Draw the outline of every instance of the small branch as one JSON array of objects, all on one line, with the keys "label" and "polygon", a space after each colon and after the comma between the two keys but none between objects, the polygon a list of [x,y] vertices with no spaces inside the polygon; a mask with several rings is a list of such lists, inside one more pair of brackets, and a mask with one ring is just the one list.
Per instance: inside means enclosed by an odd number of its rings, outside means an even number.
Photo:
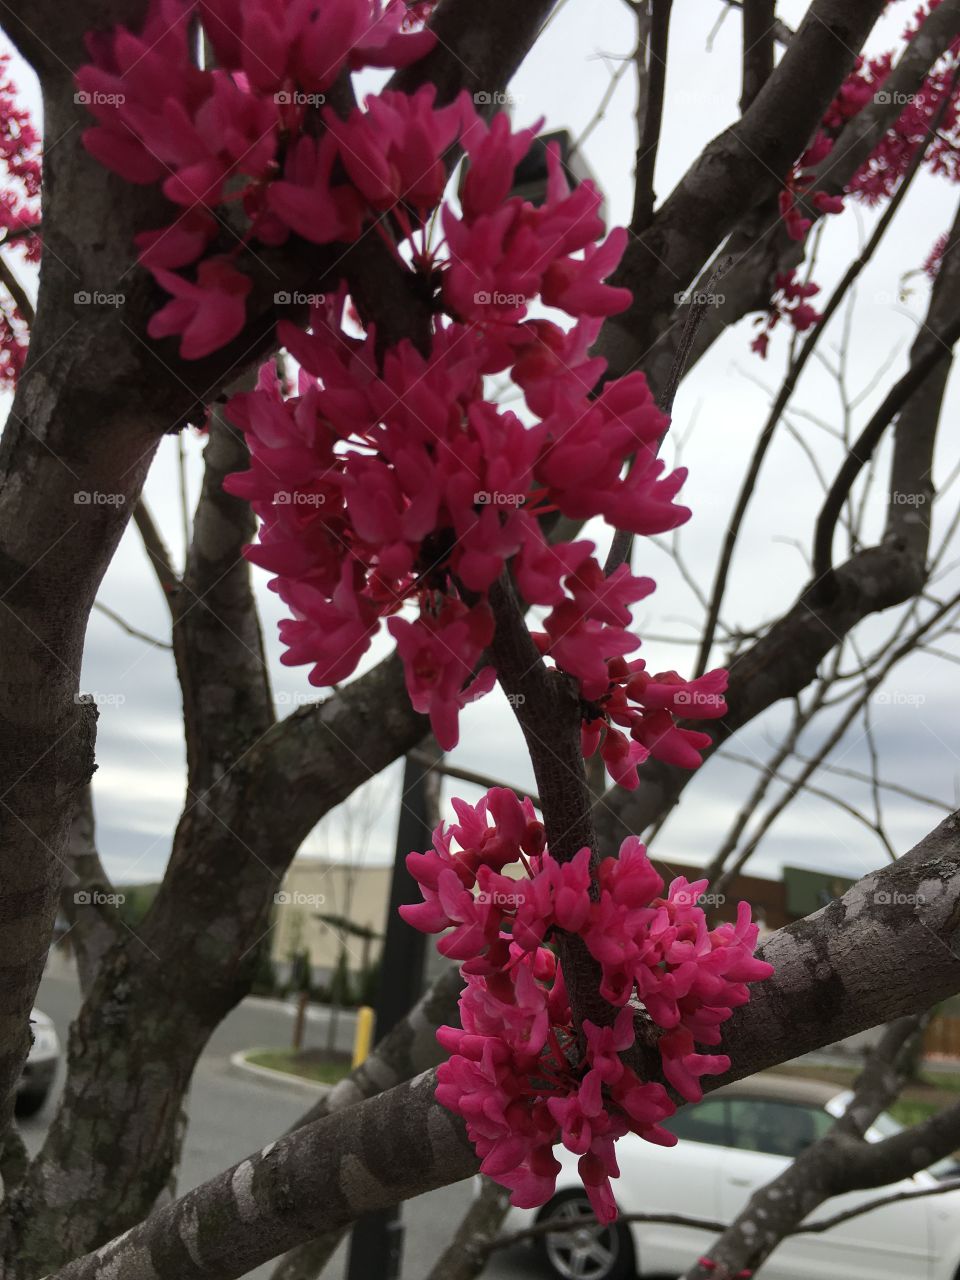
[{"label": "small branch", "polygon": [[28,327],[32,328],[35,322],[35,309],[22,284],[2,253],[0,253],[0,281],[10,294],[18,311]]},{"label": "small branch", "polygon": [[747,110],[773,71],[775,63],[774,51],[775,37],[775,14],[776,0],[742,0],[742,88],[739,106],[742,114]]},{"label": "small branch", "polygon": [[[784,47],[788,46],[795,33],[786,23],[779,19],[774,19],[772,26],[772,34],[774,39]],[[741,10],[745,8],[744,0],[721,0],[727,7]]]},{"label": "small branch", "polygon": [[155,572],[165,599],[173,616],[175,599],[182,586],[180,578],[174,568],[169,551],[144,499],[142,496],[134,509],[133,516],[149,560]]},{"label": "small branch", "polygon": [[410,753],[418,763],[429,765],[433,771],[442,775],[476,785],[486,790],[493,788],[506,788],[512,790],[521,799],[530,799],[535,808],[543,810],[540,800],[536,794],[518,786],[475,771],[452,765],[446,760],[436,762],[422,752],[414,751]]},{"label": "small branch", "polygon": [[95,601],[93,608],[117,624],[125,632],[133,637],[141,640],[156,648],[172,650],[173,646],[168,642],[162,641],[152,636],[129,623],[120,615],[99,601]]},{"label": "small branch", "polygon": [[[878,785],[883,789],[948,813],[952,807],[950,803],[941,801],[889,780],[878,779]],[[866,783],[871,782],[871,776],[861,771],[823,761],[820,767],[827,772]],[[804,764],[809,758],[798,752],[794,752],[796,758]]]},{"label": "small branch", "polygon": [[825,600],[831,597],[837,587],[832,562],[832,545],[835,528],[853,484],[892,421],[929,374],[943,361],[952,357],[952,348],[960,337],[960,315],[957,315],[942,332],[931,334],[926,350],[916,356],[907,371],[891,389],[852,447],[840,469],[823,505],[817,522],[813,551],[813,581],[808,592],[811,599]]},{"label": "small branch", "polygon": [[637,8],[638,42],[634,59],[637,66],[639,79],[637,116],[638,134],[634,204],[631,227],[634,234],[640,234],[651,223],[655,200],[654,177],[662,124],[672,0],[653,0],[649,16],[643,12],[645,6]]},{"label": "small branch", "polygon": [[[914,1190],[896,1192],[881,1196],[828,1217],[802,1223],[785,1234],[784,1239],[807,1234],[821,1234],[845,1222],[890,1204],[944,1194],[960,1189],[960,1179],[951,1179],[932,1186]],[[717,1220],[681,1214],[637,1214],[619,1214],[617,1221],[624,1224],[652,1223],[690,1228],[719,1233],[723,1231],[726,1224]],[[500,1236],[492,1245],[491,1252],[558,1233],[557,1222],[543,1222]],[[585,1216],[581,1221],[590,1224],[590,1219]]]},{"label": "small branch", "polygon": [[[854,805],[824,788],[815,785],[808,781],[799,782],[798,789],[790,794],[790,800],[794,800],[800,791],[833,804],[869,830],[879,838],[889,856],[895,856],[887,841],[876,825]],[[761,770],[767,781],[778,781],[792,787],[795,780],[778,770],[768,772],[768,766],[735,752],[724,752],[724,758],[746,766]],[[819,768],[825,768],[824,762],[820,761]],[[944,806],[948,811],[950,806]]]},{"label": "small branch", "polygon": [[867,701],[897,663],[916,649],[922,639],[936,624],[960,602],[959,594],[939,608],[889,653],[877,671],[864,682],[863,688],[820,746],[816,755],[806,763],[797,777],[789,781],[786,791],[769,808],[746,844],[733,862],[720,876],[713,886],[714,892],[722,892],[743,868],[773,824],[817,770],[820,764],[840,741]]},{"label": "small branch", "polygon": [[581,154],[587,141],[602,121],[606,118],[607,110],[620,83],[632,63],[628,59],[623,59],[615,69],[593,115],[570,147],[570,155]]},{"label": "small branch", "polygon": [[122,930],[116,915],[116,906],[103,901],[112,891],[112,885],[98,855],[95,838],[95,824],[91,788],[88,783],[81,794],[72,824],[66,851],[67,872],[60,892],[61,908],[72,927],[69,934],[76,959],[81,990],[85,997],[93,987],[102,958],[120,938]]},{"label": "small branch", "polygon": [[431,1269],[427,1280],[472,1280],[481,1274],[493,1249],[501,1246],[496,1235],[509,1209],[509,1191],[489,1178],[483,1177],[480,1193],[472,1200],[451,1241]]},{"label": "small branch", "polygon": [[33,236],[42,234],[42,225],[39,221],[36,223],[7,230],[0,241],[0,249],[8,245]]},{"label": "small branch", "polygon": [[[726,837],[703,874],[711,885],[720,876],[728,858],[734,851],[750,820],[757,811],[778,771],[793,752],[800,736],[822,704],[828,685],[821,684],[807,708],[798,707],[789,733],[768,761],[758,765],[763,774],[734,820]],[[734,758],[732,754],[728,753],[728,758]]]},{"label": "small branch", "polygon": [[178,466],[178,482],[184,550],[185,561],[190,547],[190,515],[187,482],[187,474],[183,432],[177,434]]}]

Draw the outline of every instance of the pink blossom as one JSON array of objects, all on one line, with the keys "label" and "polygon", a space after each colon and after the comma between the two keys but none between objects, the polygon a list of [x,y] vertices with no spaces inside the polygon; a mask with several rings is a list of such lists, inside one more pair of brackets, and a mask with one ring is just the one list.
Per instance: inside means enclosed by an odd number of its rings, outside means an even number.
[{"label": "pink blossom", "polygon": [[466,94],[444,108],[435,108],[436,88],[425,84],[414,95],[385,91],[366,100],[366,111],[354,110],[344,122],[330,109],[324,115],[330,136],[336,140],[340,160],[357,190],[373,209],[385,210],[400,202],[425,212],[439,203],[448,179],[443,156],[472,114]]},{"label": "pink blossom", "polygon": [[320,141],[303,135],[292,145],[287,156],[282,179],[272,182],[266,190],[265,207],[291,230],[313,243],[324,244],[339,240],[355,240],[360,234],[362,203],[351,188],[331,185],[332,170],[337,157],[337,149],[331,134],[324,134]]},{"label": "pink blossom", "polygon": [[200,263],[195,283],[162,268],[155,269],[156,277],[172,296],[172,300],[152,317],[147,330],[152,338],[160,338],[175,334],[180,334],[180,355],[186,359],[197,359],[209,354],[237,336],[245,323],[245,299],[251,288],[251,280],[235,269],[227,258],[210,258]]},{"label": "pink blossom", "polygon": [[541,290],[544,302],[565,311],[574,316],[607,316],[623,310],[630,304],[632,296],[629,290],[606,285],[602,282],[611,274],[618,264],[626,247],[627,234],[625,229],[621,228],[612,232],[602,245],[588,247],[582,259],[573,258],[555,259],[545,273]]},{"label": "pink blossom", "polygon": [[457,712],[469,701],[490,689],[495,678],[492,668],[486,667],[474,676],[474,669],[493,635],[493,619],[488,607],[480,604],[471,609],[453,600],[446,603],[438,615],[422,615],[416,623],[399,617],[390,618],[388,626],[404,666],[407,688],[414,709],[430,716],[433,731],[444,750],[451,750],[458,741]]},{"label": "pink blossom", "polygon": [[[616,1210],[610,1179],[617,1176],[615,1141],[629,1131],[664,1146],[677,1141],[660,1123],[674,1111],[662,1083],[641,1081],[622,1058],[634,1045],[638,1000],[662,1033],[658,1042],[665,1076],[686,1099],[701,1097],[700,1077],[729,1069],[727,1057],[699,1053],[696,1043],[719,1044],[719,1025],[750,995],[746,984],[770,976],[770,966],[752,956],[758,935],[747,904],[740,904],[737,921],[708,931],[700,900],[707,883],[676,878],[663,898],[663,884],[636,837],[624,841],[618,858],[604,859],[594,881],[588,847],[561,865],[545,850],[525,863],[526,877],[511,878],[492,868],[530,835],[531,813],[511,792],[500,789],[472,807],[455,800],[460,825],[435,832],[432,852],[409,855],[408,866],[423,888],[424,905],[401,909],[408,922],[432,932],[452,929],[437,943],[443,954],[464,958],[465,987],[460,1003],[460,1028],[440,1028],[437,1039],[452,1056],[438,1071],[437,1099],[464,1118],[484,1172],[512,1190],[511,1203],[534,1208],[552,1196],[559,1166],[548,1150],[558,1140],[580,1158],[580,1173],[595,1211],[609,1221]],[[602,969],[601,995],[621,1008],[610,1025],[583,1022],[581,1051],[560,966],[544,944],[558,928],[580,936]],[[453,853],[454,837],[465,852]]]},{"label": "pink blossom", "polygon": [[306,583],[284,585],[279,594],[294,611],[294,618],[282,620],[279,627],[281,641],[287,646],[287,652],[280,656],[285,665],[315,664],[307,677],[312,684],[322,686],[337,684],[350,674],[369,645],[377,623],[377,610],[356,591],[356,566],[345,560],[337,583],[329,600]]}]

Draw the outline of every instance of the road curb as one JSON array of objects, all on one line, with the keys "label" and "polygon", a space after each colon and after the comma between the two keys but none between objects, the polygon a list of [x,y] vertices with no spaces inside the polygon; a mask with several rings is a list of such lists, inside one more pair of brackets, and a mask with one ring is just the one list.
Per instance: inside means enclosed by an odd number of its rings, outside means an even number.
[{"label": "road curb", "polygon": [[307,1093],[315,1098],[330,1090],[331,1086],[320,1082],[311,1081],[293,1074],[247,1062],[246,1054],[269,1051],[255,1046],[245,1050],[238,1051],[230,1056],[229,1063],[231,1071],[235,1074],[254,1077],[267,1086],[295,1090]]}]

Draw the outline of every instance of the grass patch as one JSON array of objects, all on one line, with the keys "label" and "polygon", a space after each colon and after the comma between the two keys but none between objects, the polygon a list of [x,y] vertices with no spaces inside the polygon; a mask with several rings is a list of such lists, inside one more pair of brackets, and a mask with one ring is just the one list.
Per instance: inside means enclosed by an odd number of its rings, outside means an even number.
[{"label": "grass patch", "polygon": [[351,1068],[350,1056],[337,1056],[332,1058],[315,1050],[300,1051],[272,1049],[254,1051],[246,1054],[246,1060],[252,1065],[259,1066],[282,1072],[318,1083],[334,1084],[348,1074]]},{"label": "grass patch", "polygon": [[909,1127],[918,1123],[943,1109],[939,1103],[909,1097],[905,1094],[889,1106],[888,1111],[902,1126]]}]

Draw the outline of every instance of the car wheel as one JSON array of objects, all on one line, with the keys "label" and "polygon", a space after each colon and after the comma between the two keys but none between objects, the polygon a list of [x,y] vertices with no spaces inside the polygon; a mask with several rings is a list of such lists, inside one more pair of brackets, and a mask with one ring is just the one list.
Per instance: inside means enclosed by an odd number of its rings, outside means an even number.
[{"label": "car wheel", "polygon": [[17,1096],[15,1102],[15,1115],[21,1118],[31,1117],[39,1112],[47,1100],[50,1091],[46,1089],[37,1092],[24,1091]]},{"label": "car wheel", "polygon": [[632,1239],[628,1227],[618,1222],[605,1227],[597,1223],[588,1199],[583,1193],[571,1190],[560,1194],[547,1204],[538,1217],[538,1223],[556,1222],[558,1230],[538,1238],[539,1249],[555,1275],[563,1280],[633,1280],[636,1274]]}]

